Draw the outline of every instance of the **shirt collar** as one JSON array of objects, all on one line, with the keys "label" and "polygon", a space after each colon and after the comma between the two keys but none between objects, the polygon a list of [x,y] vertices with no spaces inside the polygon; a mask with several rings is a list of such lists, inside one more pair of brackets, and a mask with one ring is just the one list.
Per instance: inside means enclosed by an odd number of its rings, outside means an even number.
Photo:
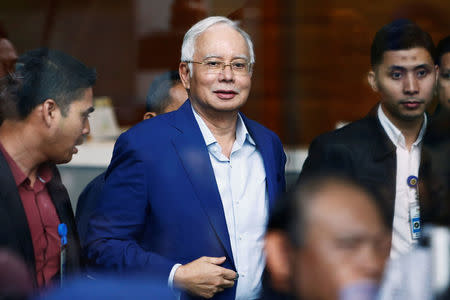
[{"label": "shirt collar", "polygon": [[[381,124],[389,138],[396,147],[400,146],[405,147],[405,139],[403,135],[399,129],[389,120],[383,111],[380,104],[377,111],[377,114]],[[413,146],[417,146],[422,140],[426,129],[427,123],[427,116],[424,112],[424,120],[418,136],[416,140],[413,144]]]},{"label": "shirt collar", "polygon": [[[20,168],[14,160],[9,154],[3,146],[0,141],[0,150],[4,156],[12,173],[14,179],[17,187],[25,182],[28,178],[24,172]],[[40,165],[38,169],[37,178],[39,180],[44,184],[50,181],[53,175],[50,166],[45,163]]]},{"label": "shirt collar", "polygon": [[19,167],[0,142],[0,150],[3,154],[8,164],[16,184],[16,186],[20,186],[27,178],[27,177]]},{"label": "shirt collar", "polygon": [[[251,144],[255,146],[256,144],[253,139],[250,135],[239,112],[238,114],[236,129],[236,141],[237,145],[242,146],[247,140]],[[209,146],[218,142],[214,136],[201,117],[195,110],[193,106],[191,106],[194,116],[200,128],[200,130],[207,146]]]}]

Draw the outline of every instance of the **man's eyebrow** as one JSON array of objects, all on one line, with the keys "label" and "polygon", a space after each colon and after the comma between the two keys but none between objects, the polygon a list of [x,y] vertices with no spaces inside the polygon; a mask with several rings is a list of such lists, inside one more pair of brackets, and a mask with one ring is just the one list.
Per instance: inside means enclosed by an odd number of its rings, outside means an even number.
[{"label": "man's eyebrow", "polygon": [[[204,59],[209,59],[214,58],[223,59],[223,57],[219,55],[213,54],[209,54],[205,56]],[[241,59],[243,59],[248,60],[248,59],[247,55],[241,54],[243,55],[237,55],[232,58],[232,60]]]},{"label": "man's eyebrow", "polygon": [[91,107],[90,107],[81,114],[87,115],[93,112],[95,109],[92,105]]},{"label": "man's eyebrow", "polygon": [[396,65],[393,65],[388,68],[389,71],[398,70],[405,71],[406,69],[405,67]]},{"label": "man's eyebrow", "polygon": [[204,56],[204,59],[219,58],[223,58],[219,55],[213,54],[208,54]]},{"label": "man's eyebrow", "polygon": [[238,56],[234,56],[233,59],[233,60],[236,59],[241,59],[248,60],[248,56],[246,55],[236,55]]},{"label": "man's eyebrow", "polygon": [[419,69],[423,68],[428,69],[432,69],[433,67],[431,65],[427,64],[422,64],[417,66],[413,69]]},{"label": "man's eyebrow", "polygon": [[[404,71],[409,69],[403,66],[395,65],[393,65],[388,68],[389,71],[396,70],[400,70]],[[432,69],[433,67],[429,64],[421,64],[416,66],[414,66],[413,69],[414,70],[426,68],[424,69]]]}]

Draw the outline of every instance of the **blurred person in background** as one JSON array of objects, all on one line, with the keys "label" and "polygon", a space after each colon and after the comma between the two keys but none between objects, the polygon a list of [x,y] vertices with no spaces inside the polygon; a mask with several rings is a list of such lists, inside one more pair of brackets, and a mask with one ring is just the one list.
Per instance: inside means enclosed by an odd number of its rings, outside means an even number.
[{"label": "blurred person in background", "polygon": [[390,235],[375,198],[360,185],[348,179],[332,175],[316,175],[304,180],[278,202],[273,214],[270,219],[266,239],[267,266],[273,286],[276,290],[291,294],[294,299],[374,299],[383,273],[384,266],[389,254]]},{"label": "blurred person in background", "polygon": [[304,164],[299,178],[300,182],[312,174],[326,170],[332,170],[356,179],[369,189],[379,194],[384,214],[393,231],[391,254],[392,259],[407,252],[416,245],[421,233],[421,224],[430,218],[432,211],[432,201],[423,194],[424,189],[420,188],[422,171],[421,164],[422,144],[428,121],[424,110],[432,100],[439,67],[434,63],[435,49],[431,36],[410,20],[395,20],[381,28],[375,35],[371,49],[371,70],[368,74],[368,81],[373,90],[379,94],[380,102],[366,117],[337,130],[319,136],[310,145],[308,157]]},{"label": "blurred person in background", "polygon": [[[17,60],[18,56],[16,50],[11,42],[8,38],[8,36],[0,21],[0,80],[8,74],[14,72],[14,66]],[[0,113],[0,126],[2,122],[1,110]]]},{"label": "blurred person in background", "polygon": [[9,249],[24,261],[32,274],[33,283],[36,288],[49,287],[60,278],[61,239],[58,233],[58,226],[63,223],[67,226],[66,275],[76,273],[80,266],[80,245],[70,200],[55,164],[68,163],[78,151],[77,145],[81,144],[89,131],[89,115],[93,110],[92,87],[96,80],[96,72],[74,58],[62,52],[42,48],[27,52],[19,57],[15,70],[2,81],[0,91],[0,107],[4,120],[0,130],[0,246]]},{"label": "blurred person in background", "polygon": [[10,250],[5,248],[0,248],[0,299],[9,300],[13,300],[26,299],[33,294],[33,280],[29,268],[19,256]]},{"label": "blurred person in background", "polygon": [[436,62],[439,66],[438,91],[438,96],[440,105],[448,111],[450,111],[450,36],[449,36],[441,40],[438,44],[437,49],[437,53]]},{"label": "blurred person in background", "polygon": [[449,214],[450,208],[450,35],[440,41],[437,48],[436,63],[439,67],[439,74],[437,88],[437,92],[439,103],[434,113],[431,118],[429,127],[424,137],[423,154],[424,166],[423,171],[424,176],[423,185],[419,186],[428,196],[432,201],[433,220],[440,220],[444,221]]},{"label": "blurred person in background", "polygon": [[268,217],[277,197],[285,188],[284,170],[286,159],[280,140],[273,132],[246,117],[239,110],[246,102],[251,88],[254,54],[252,40],[236,23],[224,17],[209,17],[195,24],[184,35],[179,73],[190,98],[177,110],[140,123],[120,136],[115,145],[114,154],[106,175],[106,182],[96,211],[90,222],[87,237],[89,259],[95,265],[104,269],[119,272],[141,271],[159,277],[175,288],[181,299],[193,299],[204,298],[250,300],[259,298],[262,287],[262,275],[265,267],[264,236]]},{"label": "blurred person in background", "polygon": [[8,74],[14,72],[14,67],[18,57],[16,49],[8,38],[7,32],[3,29],[1,22],[0,24],[0,77],[3,77]]},{"label": "blurred person in background", "polygon": [[[148,91],[146,99],[146,112],[143,117],[143,121],[161,114],[176,110],[185,102],[188,97],[187,93],[179,77],[178,71],[170,71],[159,75],[154,79]],[[88,223],[96,207],[100,194],[105,182],[105,172],[103,172],[89,183],[80,195],[77,203],[76,214],[76,220],[81,244],[84,248]]]}]

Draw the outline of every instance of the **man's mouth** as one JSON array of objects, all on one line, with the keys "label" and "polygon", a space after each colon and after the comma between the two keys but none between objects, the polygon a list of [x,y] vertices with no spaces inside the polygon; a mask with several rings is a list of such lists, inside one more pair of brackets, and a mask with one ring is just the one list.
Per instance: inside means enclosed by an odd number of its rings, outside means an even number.
[{"label": "man's mouth", "polygon": [[76,153],[78,153],[78,148],[75,146],[78,146],[84,143],[84,142],[86,138],[87,137],[83,136],[82,137],[78,139],[73,147],[73,151],[74,155]]},{"label": "man's mouth", "polygon": [[218,98],[226,100],[234,98],[234,96],[238,94],[238,92],[234,90],[227,90],[223,89],[225,90],[217,90],[213,91],[217,96]]},{"label": "man's mouth", "polygon": [[405,100],[400,102],[400,104],[408,109],[416,109],[424,103],[424,101],[415,99],[410,99],[412,100]]}]

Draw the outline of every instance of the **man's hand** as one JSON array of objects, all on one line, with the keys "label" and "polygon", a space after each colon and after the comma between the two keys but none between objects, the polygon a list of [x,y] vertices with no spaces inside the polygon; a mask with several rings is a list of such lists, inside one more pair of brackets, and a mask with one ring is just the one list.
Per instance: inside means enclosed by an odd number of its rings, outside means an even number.
[{"label": "man's hand", "polygon": [[185,265],[180,266],[175,273],[174,278],[174,283],[177,287],[182,289],[193,295],[205,298],[212,298],[217,293],[222,291],[226,288],[230,288],[234,285],[234,281],[237,275],[234,271],[218,266],[225,262],[226,258],[224,257],[202,257]]}]

